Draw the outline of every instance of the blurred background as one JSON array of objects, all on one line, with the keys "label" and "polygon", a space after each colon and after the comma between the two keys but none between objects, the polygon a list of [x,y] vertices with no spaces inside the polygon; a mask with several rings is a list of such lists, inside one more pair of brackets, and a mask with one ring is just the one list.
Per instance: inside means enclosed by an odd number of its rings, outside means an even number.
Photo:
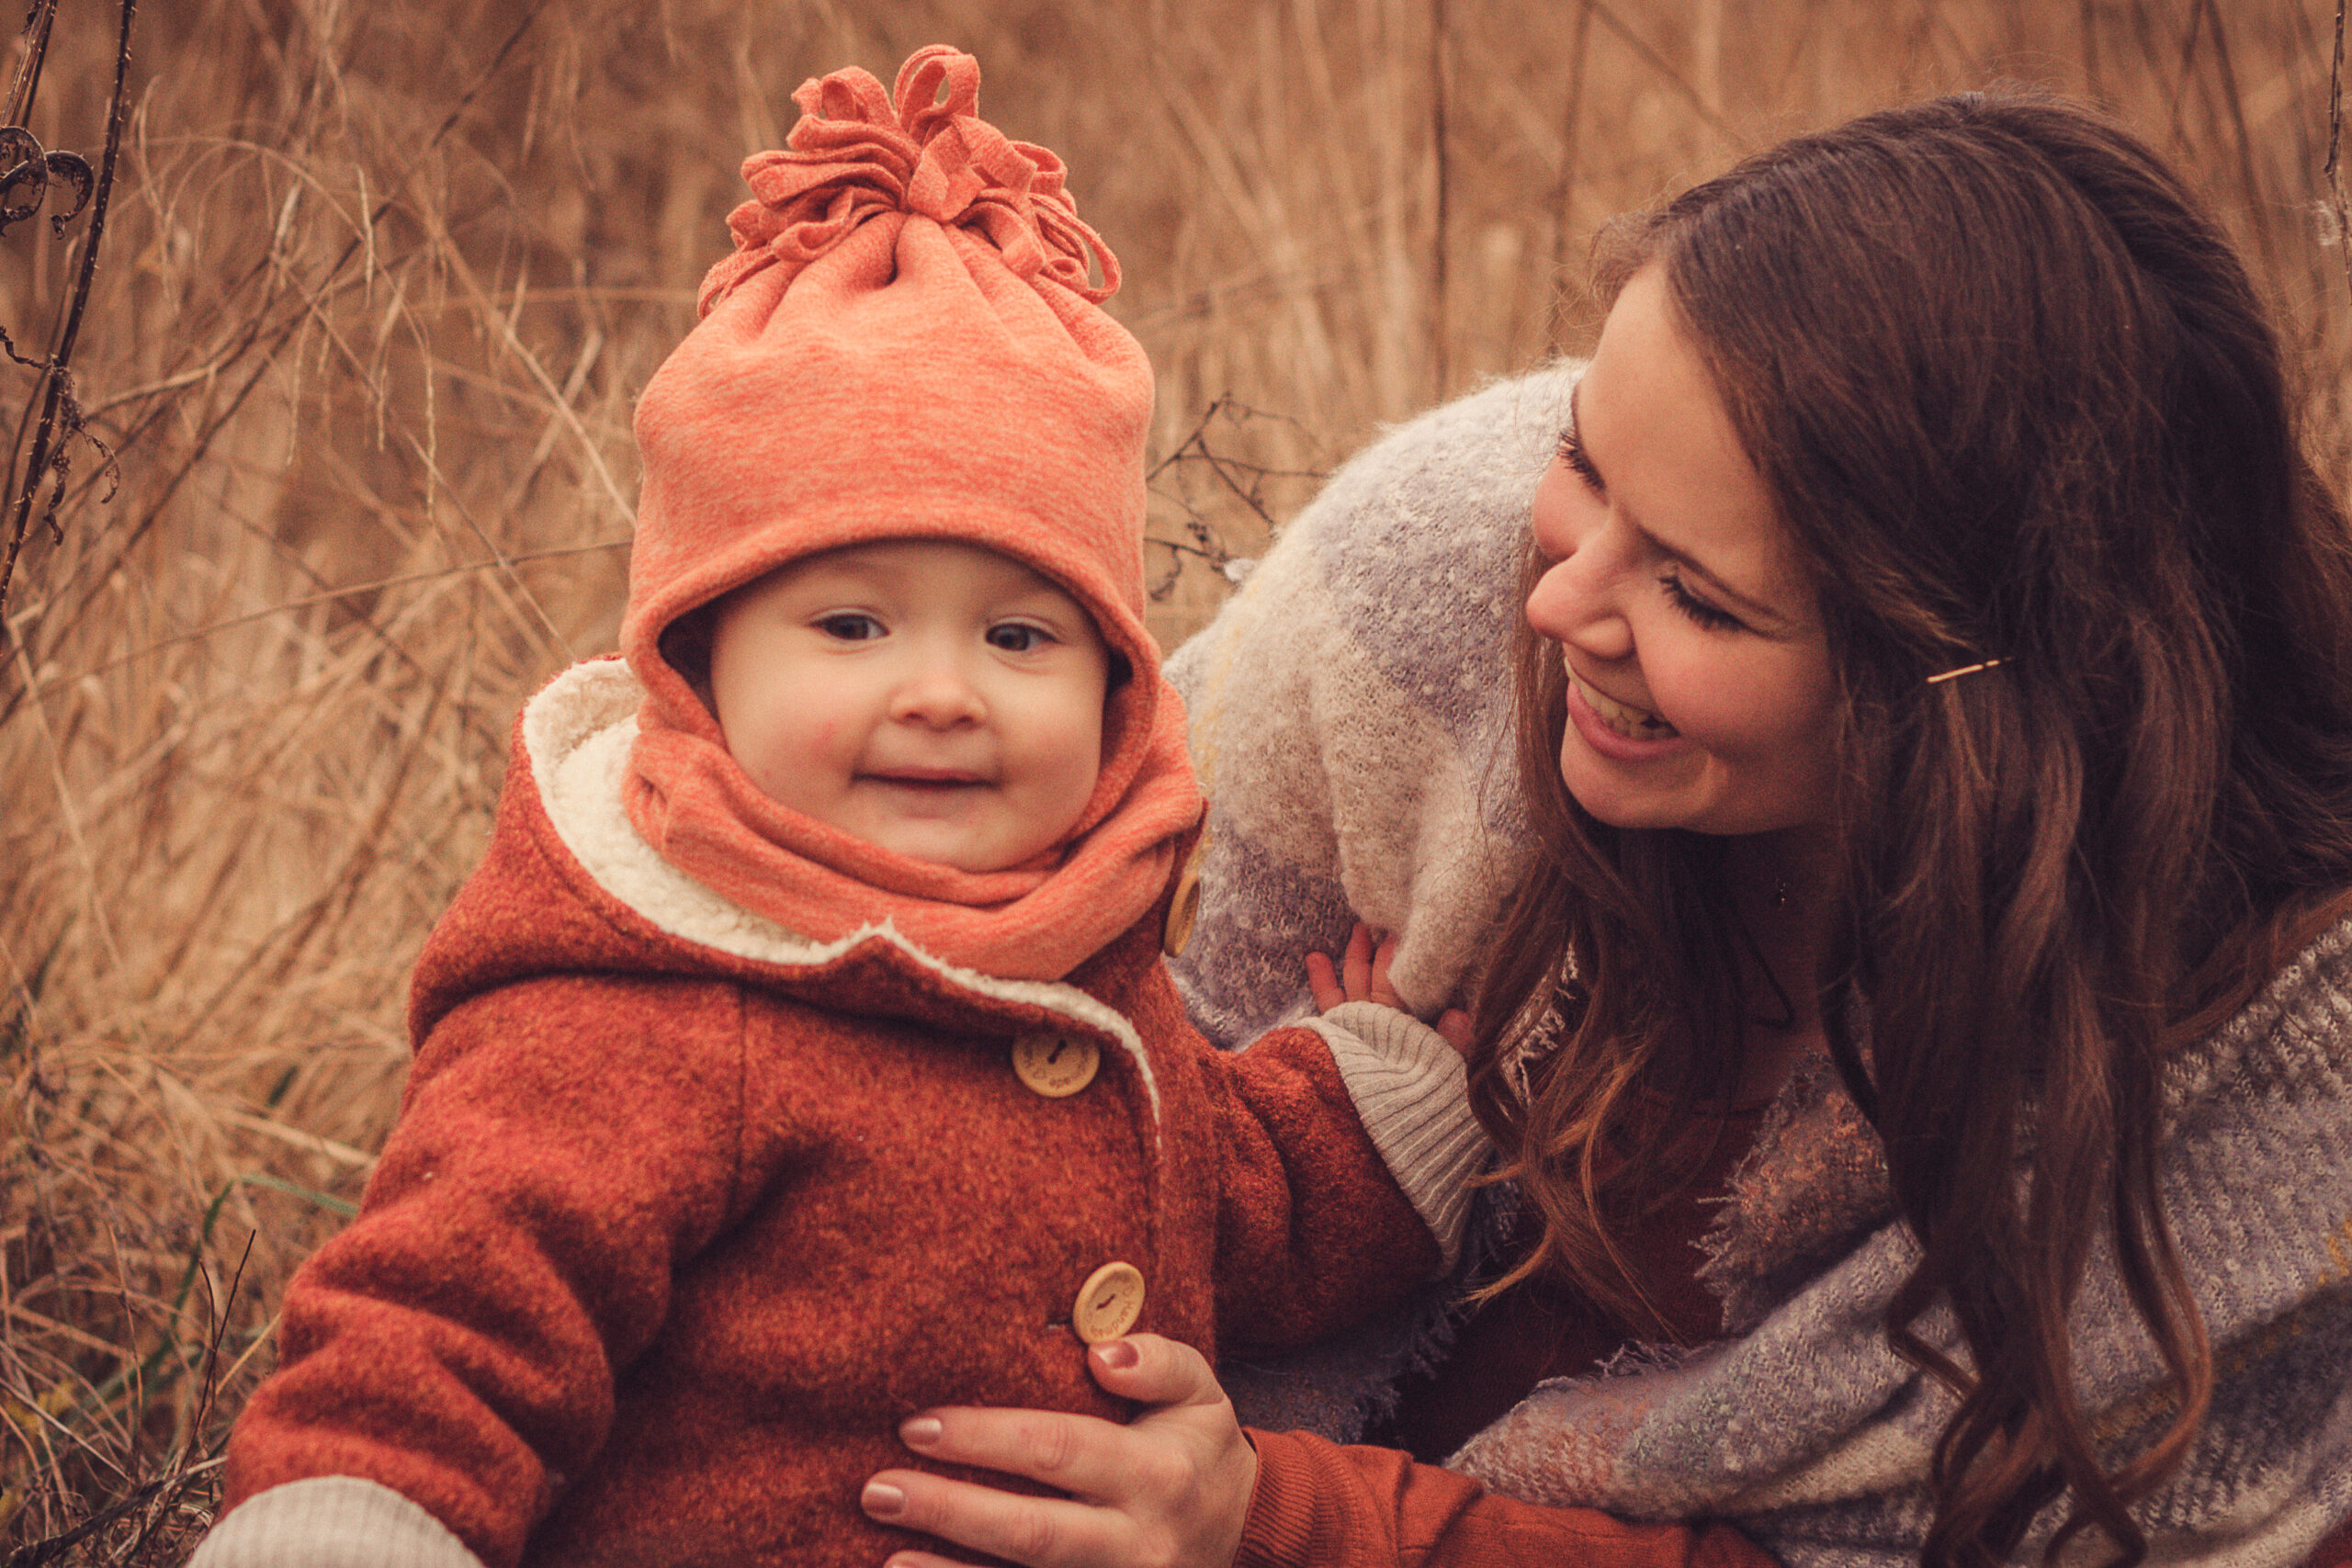
[{"label": "blurred background", "polygon": [[[10,1562],[179,1562],[209,1515],[220,1436],[258,1371],[287,1273],[349,1213],[398,1104],[405,975],[426,929],[481,848],[519,702],[558,668],[615,641],[637,476],[628,422],[636,391],[687,326],[749,152],[779,144],[802,79],[852,62],[888,80],[915,47],[949,40],[980,56],[987,118],[1065,156],[1081,211],[1121,255],[1127,285],[1112,305],[1159,369],[1152,533],[1156,630],[1172,647],[1332,465],[1386,422],[1588,344],[1599,322],[1581,274],[1593,230],[1786,134],[1932,91],[2022,80],[2106,101],[2173,157],[2220,209],[2271,295],[2298,360],[2324,472],[2346,479],[2352,282],[2327,167],[2337,11],[2323,0],[150,0],[136,18],[117,165],[92,288],[75,303],[93,216],[17,221],[0,236],[0,323],[26,360],[41,361],[70,318],[79,435],[51,422],[66,468],[25,511],[0,640],[0,1524]],[[27,39],[11,58],[19,122],[38,143],[102,162],[122,0],[37,0],[54,18],[29,106]],[[47,381],[39,364],[0,363],[0,408],[16,429],[9,496],[22,497]]]}]

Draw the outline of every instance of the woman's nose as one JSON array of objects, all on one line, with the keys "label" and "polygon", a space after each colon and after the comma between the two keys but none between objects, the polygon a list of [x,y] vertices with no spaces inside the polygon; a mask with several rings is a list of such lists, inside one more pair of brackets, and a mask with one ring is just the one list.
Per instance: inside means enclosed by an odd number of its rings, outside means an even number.
[{"label": "woman's nose", "polygon": [[1627,658],[1634,650],[1632,629],[1618,601],[1623,574],[1609,563],[1595,540],[1552,564],[1541,576],[1529,595],[1525,613],[1531,627],[1543,637],[1576,649],[1596,660],[1613,661]]}]

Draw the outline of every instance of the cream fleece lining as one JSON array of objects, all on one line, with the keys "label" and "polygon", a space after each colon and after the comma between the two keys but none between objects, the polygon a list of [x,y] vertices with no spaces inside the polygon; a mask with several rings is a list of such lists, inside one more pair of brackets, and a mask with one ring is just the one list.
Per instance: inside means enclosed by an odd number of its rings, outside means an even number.
[{"label": "cream fleece lining", "polygon": [[623,807],[622,788],[643,689],[621,660],[608,659],[578,664],[548,683],[526,706],[522,728],[526,752],[548,817],[576,862],[601,888],[667,933],[739,957],[793,967],[824,964],[869,942],[888,944],[960,989],[992,999],[1044,1008],[1110,1036],[1132,1059],[1148,1092],[1157,1135],[1162,1107],[1152,1066],[1136,1029],[1120,1012],[1077,987],[1055,982],[1001,978],[946,963],[916,945],[886,919],[828,943],[801,936],[727,900],[663,860],[640,836]]},{"label": "cream fleece lining", "polygon": [[328,1476],[284,1483],[256,1495],[228,1514],[199,1544],[188,1568],[482,1568],[480,1561],[455,1535],[418,1504],[378,1483],[351,1476]]}]

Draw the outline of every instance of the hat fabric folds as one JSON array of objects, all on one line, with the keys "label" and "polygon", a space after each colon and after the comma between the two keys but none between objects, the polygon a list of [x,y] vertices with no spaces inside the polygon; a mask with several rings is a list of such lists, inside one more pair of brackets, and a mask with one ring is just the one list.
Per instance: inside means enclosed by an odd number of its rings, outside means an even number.
[{"label": "hat fabric folds", "polygon": [[[752,197],[729,217],[738,249],[710,270],[701,291],[702,320],[648,383],[635,422],[645,469],[621,647],[645,690],[626,795],[631,820],[665,858],[729,898],[803,936],[830,940],[886,919],[944,958],[1013,977],[1058,978],[1150,906],[1201,807],[1184,756],[1182,711],[1143,622],[1144,449],[1154,389],[1141,346],[1098,306],[1117,285],[1116,259],[1078,216],[1058,159],[978,119],[977,61],[936,45],[908,60],[891,94],[854,67],[802,85],[788,146],[745,161]],[[728,755],[716,718],[659,651],[662,631],[679,617],[797,558],[860,543],[928,537],[976,544],[1025,563],[1078,598],[1132,674],[1109,697],[1098,786],[1056,863],[978,874],[919,862],[863,841],[765,798]]]}]

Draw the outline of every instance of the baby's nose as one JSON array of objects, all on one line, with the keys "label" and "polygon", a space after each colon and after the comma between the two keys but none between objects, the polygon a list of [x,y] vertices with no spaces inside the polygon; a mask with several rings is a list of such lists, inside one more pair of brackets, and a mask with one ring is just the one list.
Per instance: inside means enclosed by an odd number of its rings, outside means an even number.
[{"label": "baby's nose", "polygon": [[985,716],[986,709],[978,691],[958,660],[944,657],[927,658],[901,682],[894,695],[891,716],[904,721],[944,727],[977,722]]}]

